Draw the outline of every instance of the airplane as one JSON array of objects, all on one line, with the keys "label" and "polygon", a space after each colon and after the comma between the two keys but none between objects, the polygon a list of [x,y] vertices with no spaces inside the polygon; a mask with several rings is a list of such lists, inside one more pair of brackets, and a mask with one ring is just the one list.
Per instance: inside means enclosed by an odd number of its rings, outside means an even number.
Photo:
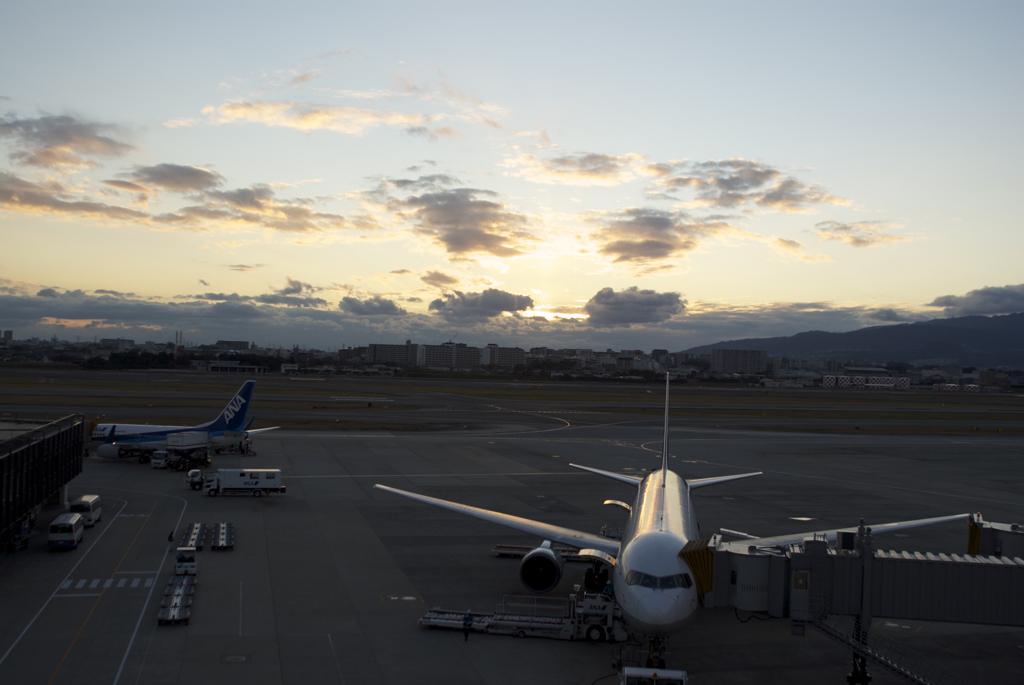
[{"label": "airplane", "polygon": [[[520,566],[520,580],[527,589],[540,594],[552,590],[561,580],[563,563],[560,553],[551,546],[553,541],[579,550],[579,555],[595,563],[594,569],[587,571],[587,580],[600,576],[596,587],[604,587],[603,581],[611,570],[611,590],[627,625],[633,632],[650,638],[653,653],[660,652],[668,638],[693,621],[701,607],[693,571],[679,554],[688,542],[700,537],[691,493],[696,489],[761,475],[757,472],[713,477],[684,479],[669,468],[669,379],[666,373],[665,412],[661,467],[641,478],[575,464],[569,466],[635,486],[636,495],[632,505],[613,500],[603,502],[627,509],[629,519],[620,541],[563,527],[417,494],[378,484],[374,488],[491,522],[542,538],[544,542],[523,557]],[[785,547],[799,544],[815,535],[834,542],[840,529],[759,538],[742,534],[747,544],[768,547]],[[968,514],[955,515],[872,526],[874,535],[966,518]]]},{"label": "airplane", "polygon": [[211,448],[222,449],[241,444],[248,436],[277,429],[273,427],[251,430],[254,419],[245,424],[256,381],[245,382],[218,417],[211,421],[195,426],[172,426],[128,424],[99,424],[95,422],[90,426],[90,439],[86,447],[95,451],[98,456],[107,458],[136,456],[143,457],[147,454],[165,448],[168,434],[183,432],[205,432],[209,434]]}]

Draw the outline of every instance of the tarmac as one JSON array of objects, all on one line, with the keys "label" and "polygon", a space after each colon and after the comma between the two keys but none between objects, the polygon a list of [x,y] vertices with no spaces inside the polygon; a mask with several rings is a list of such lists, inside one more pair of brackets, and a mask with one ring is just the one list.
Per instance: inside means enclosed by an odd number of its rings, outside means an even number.
[{"label": "tarmac", "polygon": [[[624,524],[625,511],[601,505],[605,499],[631,499],[630,486],[571,469],[568,462],[638,474],[657,465],[661,438],[660,421],[613,415],[515,413],[472,430],[406,433],[276,431],[255,438],[256,456],[215,455],[214,468],[281,468],[287,479],[288,493],[266,497],[208,497],[187,487],[182,473],[157,470],[130,460],[85,459],[84,472],[68,486],[71,497],[91,492],[104,498],[104,516],[75,551],[48,553],[45,526],[60,510],[45,508],[27,551],[0,556],[0,683],[200,683],[589,684],[610,675],[619,646],[550,640],[423,630],[416,621],[430,607],[491,612],[505,594],[527,594],[518,581],[518,561],[492,557],[494,544],[533,544],[538,539],[371,489],[379,483],[587,531]],[[759,535],[826,528],[979,511],[990,521],[1024,521],[1024,477],[1019,468],[1021,439],[789,434],[684,426],[671,431],[672,468],[688,478],[762,470],[765,476],[700,490],[695,496],[702,531],[706,536],[724,527]],[[668,667],[688,670],[693,683],[845,683],[850,652],[812,631],[799,638],[790,634],[790,621],[710,609],[670,642]],[[1019,682],[1024,672],[1024,629],[878,620],[875,627],[970,682]],[[157,626],[157,611],[174,562],[168,532],[180,534],[190,522],[235,524],[234,551],[199,551],[197,587],[189,625]],[[879,548],[963,553],[967,542],[966,524],[960,522],[876,538]],[[584,564],[570,564],[552,596],[567,596],[582,579]],[[901,682],[874,667],[875,683]]]}]

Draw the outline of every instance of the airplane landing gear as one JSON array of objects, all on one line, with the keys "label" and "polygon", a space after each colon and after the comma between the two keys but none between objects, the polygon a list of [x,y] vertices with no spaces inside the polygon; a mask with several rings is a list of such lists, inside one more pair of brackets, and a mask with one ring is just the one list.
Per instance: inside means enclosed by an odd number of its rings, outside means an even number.
[{"label": "airplane landing gear", "polygon": [[646,668],[666,669],[666,663],[664,659],[664,654],[667,646],[665,638],[653,638],[649,644],[648,649],[648,657],[646,661]]},{"label": "airplane landing gear", "polygon": [[586,571],[584,579],[584,587],[589,592],[602,592],[609,583],[609,571],[606,565],[600,563],[596,563]]}]

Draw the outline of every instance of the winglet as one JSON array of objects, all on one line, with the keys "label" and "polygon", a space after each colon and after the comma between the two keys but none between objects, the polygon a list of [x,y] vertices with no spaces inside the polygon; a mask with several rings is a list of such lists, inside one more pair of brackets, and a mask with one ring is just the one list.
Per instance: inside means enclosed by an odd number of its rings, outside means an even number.
[{"label": "winglet", "polygon": [[664,487],[667,479],[669,456],[669,383],[670,376],[667,371],[665,377],[666,384],[665,389],[665,407],[664,420],[662,464],[662,487]]}]

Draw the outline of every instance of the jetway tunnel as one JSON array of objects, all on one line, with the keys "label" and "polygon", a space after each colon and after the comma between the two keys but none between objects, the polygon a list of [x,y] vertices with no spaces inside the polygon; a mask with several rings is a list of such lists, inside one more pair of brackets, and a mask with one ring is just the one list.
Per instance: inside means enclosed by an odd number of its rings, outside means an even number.
[{"label": "jetway tunnel", "polygon": [[759,547],[747,540],[727,541],[720,535],[689,543],[681,553],[694,571],[705,608],[726,607],[791,619],[793,635],[802,635],[807,625],[850,647],[856,655],[869,658],[912,683],[958,682],[952,675],[939,673],[924,674],[936,669],[883,636],[869,632],[874,618],[949,622],[1024,627],[1024,525],[985,522],[979,513],[969,517],[967,554],[929,553],[877,550],[869,526],[838,533],[836,545],[811,537],[792,547]]}]

